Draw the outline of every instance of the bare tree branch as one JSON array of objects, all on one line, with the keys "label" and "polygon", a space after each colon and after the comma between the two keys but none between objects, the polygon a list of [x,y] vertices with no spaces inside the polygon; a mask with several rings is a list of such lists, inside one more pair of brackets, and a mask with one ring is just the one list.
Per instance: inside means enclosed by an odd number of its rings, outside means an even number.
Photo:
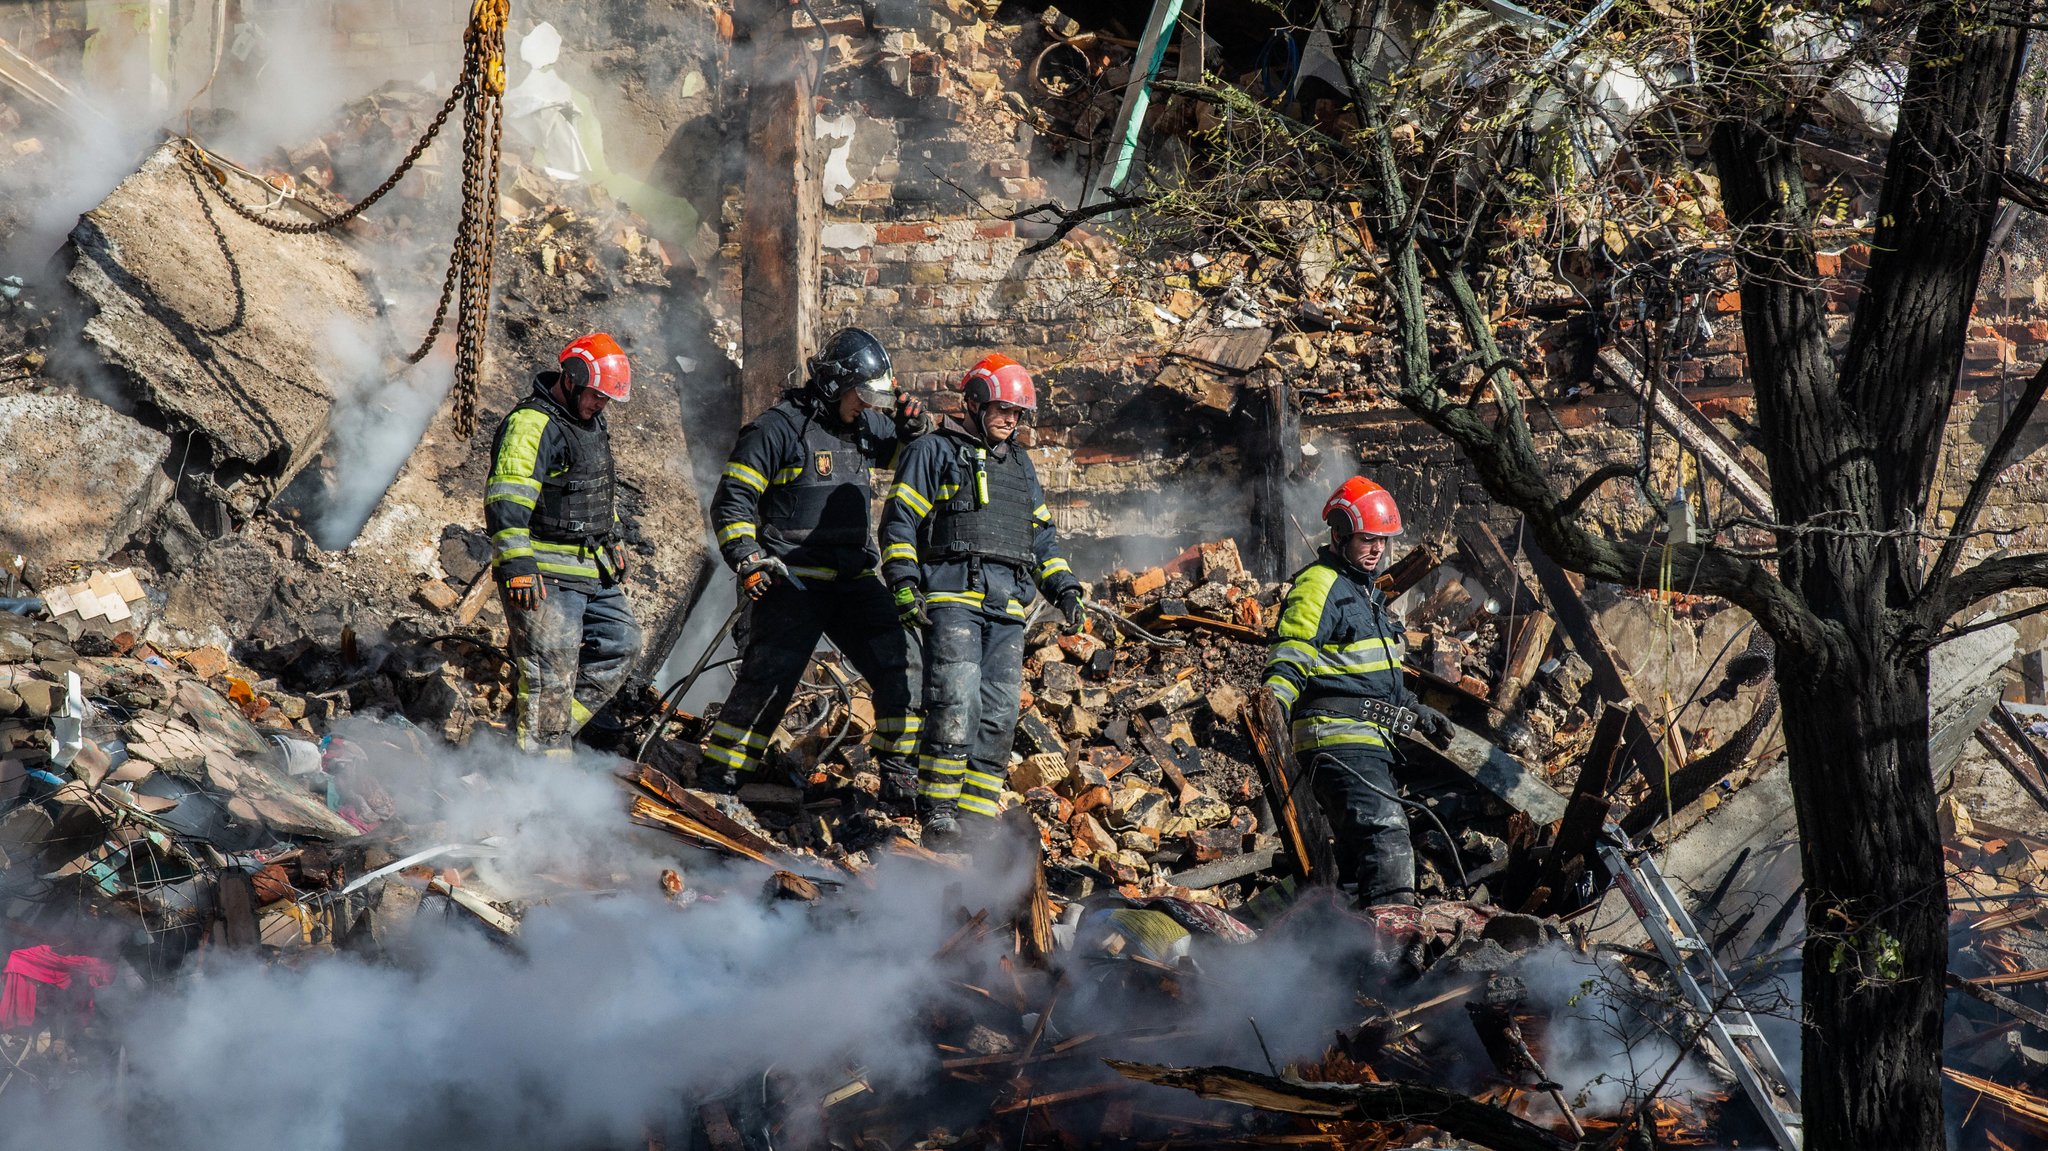
[{"label": "bare tree branch", "polygon": [[1632,478],[1638,473],[1634,464],[1607,464],[1595,470],[1557,505],[1556,511],[1559,516],[1572,516],[1576,514],[1580,506],[1601,486],[1616,479]]},{"label": "bare tree branch", "polygon": [[1980,601],[2005,592],[2027,589],[2048,589],[2048,551],[1990,558],[1949,578],[1941,597],[1930,604],[1926,614],[1927,619],[1935,628]]},{"label": "bare tree branch", "polygon": [[2026,428],[2048,388],[2048,363],[2044,363],[2028,381],[1999,435],[1987,452],[1962,505],[1958,509],[1953,527],[1929,571],[1922,595],[1923,601],[1934,605],[1933,616],[1926,621],[1929,627],[1937,628],[1964,605],[1948,608],[1944,599],[1951,574],[1960,560],[1976,519],[2011,459]]},{"label": "bare tree branch", "polygon": [[2048,183],[2027,174],[2006,170],[2000,174],[2000,190],[2005,199],[2037,213],[2048,214]]}]

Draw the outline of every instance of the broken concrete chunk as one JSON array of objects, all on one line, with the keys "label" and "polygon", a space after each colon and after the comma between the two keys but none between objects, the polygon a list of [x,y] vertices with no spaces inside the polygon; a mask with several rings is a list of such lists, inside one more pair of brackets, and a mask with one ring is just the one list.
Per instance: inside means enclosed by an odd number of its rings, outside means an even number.
[{"label": "broken concrete chunk", "polygon": [[170,497],[172,484],[163,467],[171,446],[168,437],[83,395],[13,395],[0,399],[0,490],[35,494],[33,499],[12,499],[7,515],[0,517],[0,550],[24,554],[48,567],[67,562],[94,563],[121,549]]},{"label": "broken concrete chunk", "polygon": [[37,718],[49,717],[64,705],[64,696],[62,687],[54,682],[31,680],[17,682],[11,690],[21,701],[18,713]]},{"label": "broken concrete chunk", "polygon": [[165,144],[81,220],[70,236],[70,283],[98,312],[83,328],[84,339],[132,381],[141,400],[207,439],[216,462],[234,461],[256,474],[266,492],[276,492],[310,460],[326,436],[332,403],[330,388],[343,344],[377,334],[380,322],[366,290],[361,259],[331,235],[283,235],[249,222],[201,194],[177,144]]}]

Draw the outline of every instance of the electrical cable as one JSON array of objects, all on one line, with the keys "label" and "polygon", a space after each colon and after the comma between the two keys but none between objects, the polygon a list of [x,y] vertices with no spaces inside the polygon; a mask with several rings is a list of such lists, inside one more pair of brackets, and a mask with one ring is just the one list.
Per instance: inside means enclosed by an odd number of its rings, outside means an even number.
[{"label": "electrical cable", "polygon": [[1423,812],[1444,837],[1450,850],[1451,859],[1459,874],[1459,887],[1468,899],[1473,889],[1460,858],[1458,843],[1432,809],[1420,802],[1406,799],[1377,785],[1333,755],[1323,751],[1312,760],[1311,777],[1325,759],[1374,792],[1400,805]]}]

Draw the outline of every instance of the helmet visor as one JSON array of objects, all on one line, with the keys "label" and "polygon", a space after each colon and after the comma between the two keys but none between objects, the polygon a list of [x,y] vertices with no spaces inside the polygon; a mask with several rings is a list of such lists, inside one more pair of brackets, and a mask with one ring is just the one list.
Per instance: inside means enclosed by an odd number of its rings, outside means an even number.
[{"label": "helmet visor", "polygon": [[865,380],[857,384],[855,390],[863,402],[872,407],[887,411],[894,411],[896,403],[896,390],[893,376],[884,376],[877,379]]}]

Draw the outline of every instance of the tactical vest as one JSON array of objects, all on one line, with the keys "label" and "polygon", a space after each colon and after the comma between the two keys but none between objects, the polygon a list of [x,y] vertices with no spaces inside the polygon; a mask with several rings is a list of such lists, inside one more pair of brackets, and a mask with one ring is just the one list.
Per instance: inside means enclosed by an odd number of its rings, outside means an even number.
[{"label": "tactical vest", "polygon": [[[1343,659],[1347,654],[1355,658],[1376,640],[1386,643],[1388,655],[1398,651],[1406,634],[1382,595],[1355,577],[1347,566],[1320,558],[1317,563],[1335,567],[1338,573],[1325,604],[1325,618],[1329,620],[1329,634],[1318,649],[1328,659]],[[1294,708],[1296,713],[1351,714],[1350,704],[1360,698],[1399,700],[1405,689],[1397,654],[1395,666],[1380,671],[1357,674],[1320,674],[1311,676]]]},{"label": "tactical vest", "polygon": [[922,557],[927,563],[974,555],[1030,569],[1036,565],[1032,517],[1035,507],[1031,494],[1029,462],[1024,450],[1013,443],[1001,457],[976,444],[954,440],[961,469],[959,490],[950,498],[936,505],[928,522],[927,544]]},{"label": "tactical vest", "polygon": [[869,431],[859,423],[839,429],[831,428],[793,407],[780,405],[771,411],[801,425],[800,474],[786,482],[775,476],[758,504],[762,533],[789,545],[820,549],[844,548],[858,551],[868,547],[872,501],[870,467],[879,445],[869,441]]},{"label": "tactical vest", "polygon": [[609,541],[615,533],[615,467],[603,414],[583,425],[547,396],[536,393],[525,400],[516,408],[539,411],[549,417],[550,425],[561,432],[569,458],[569,467],[560,474],[542,478],[542,488],[529,527],[534,538],[559,543],[592,543]]}]

